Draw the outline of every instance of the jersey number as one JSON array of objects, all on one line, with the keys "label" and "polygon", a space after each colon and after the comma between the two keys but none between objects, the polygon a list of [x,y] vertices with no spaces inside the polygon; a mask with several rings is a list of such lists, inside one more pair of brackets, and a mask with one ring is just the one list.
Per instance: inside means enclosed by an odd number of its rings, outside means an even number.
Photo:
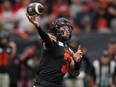
[{"label": "jersey number", "polygon": [[70,63],[70,54],[68,53],[64,53],[64,58],[66,61],[66,65],[62,65],[61,72],[64,74],[66,74],[67,70],[68,72],[68,67]]}]

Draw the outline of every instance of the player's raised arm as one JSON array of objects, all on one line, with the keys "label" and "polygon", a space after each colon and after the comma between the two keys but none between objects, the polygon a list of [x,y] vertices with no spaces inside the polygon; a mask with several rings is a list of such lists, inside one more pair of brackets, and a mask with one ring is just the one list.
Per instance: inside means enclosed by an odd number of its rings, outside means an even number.
[{"label": "player's raised arm", "polygon": [[72,55],[73,53],[72,58],[72,62],[70,64],[70,69],[72,74],[76,76],[79,75],[80,71],[81,63],[82,54],[81,47],[80,44],[77,51],[75,54],[72,50]]},{"label": "player's raised arm", "polygon": [[49,49],[53,47],[53,43],[48,34],[41,28],[39,23],[36,19],[36,17],[30,16],[27,14],[26,15],[31,23],[34,24],[39,34],[43,41],[44,43],[45,41],[45,46],[48,50]]}]

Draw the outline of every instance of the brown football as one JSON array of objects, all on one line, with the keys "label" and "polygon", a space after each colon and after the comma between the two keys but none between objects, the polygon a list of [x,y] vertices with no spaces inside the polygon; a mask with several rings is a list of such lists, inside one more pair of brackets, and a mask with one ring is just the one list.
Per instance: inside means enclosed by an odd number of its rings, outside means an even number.
[{"label": "brown football", "polygon": [[34,17],[41,15],[44,11],[44,6],[40,3],[33,3],[29,4],[29,6],[27,8],[27,14],[31,16],[36,16]]}]

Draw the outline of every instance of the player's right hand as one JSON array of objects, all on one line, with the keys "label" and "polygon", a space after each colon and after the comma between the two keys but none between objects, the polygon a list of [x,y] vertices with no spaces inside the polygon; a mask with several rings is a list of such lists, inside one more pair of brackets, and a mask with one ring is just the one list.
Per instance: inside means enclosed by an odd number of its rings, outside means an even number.
[{"label": "player's right hand", "polygon": [[73,53],[73,57],[76,62],[79,62],[81,60],[83,53],[81,49],[81,48],[80,44],[76,53]]},{"label": "player's right hand", "polygon": [[29,21],[37,27],[41,26],[40,25],[39,22],[38,22],[36,17],[30,16],[27,14],[26,15]]}]

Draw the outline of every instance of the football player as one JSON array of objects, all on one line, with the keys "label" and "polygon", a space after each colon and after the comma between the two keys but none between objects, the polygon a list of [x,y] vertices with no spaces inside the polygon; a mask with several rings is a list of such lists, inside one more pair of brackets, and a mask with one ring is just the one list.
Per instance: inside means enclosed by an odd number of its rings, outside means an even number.
[{"label": "football player", "polygon": [[[3,32],[0,32],[0,87],[8,87],[13,83],[9,80],[11,80],[9,73],[9,64],[11,61],[11,59],[12,61],[14,57],[16,52],[16,47],[14,42],[11,42],[9,36],[10,38],[9,34],[10,33],[8,33],[4,31],[5,32],[1,31]],[[12,71],[11,68],[10,70]]]},{"label": "football player", "polygon": [[68,42],[71,38],[73,28],[71,24],[67,19],[63,18],[59,18],[52,22],[50,26],[51,33],[46,33],[40,26],[39,22],[36,19],[36,17],[29,16],[27,13],[27,16],[30,22],[35,25],[36,28],[38,33],[43,41],[43,49],[42,60],[40,62],[38,69],[36,71],[37,75],[36,80],[33,87],[63,87],[62,83],[63,81],[63,76],[69,71],[74,75],[79,75],[79,71],[81,63],[82,54],[81,47],[79,46],[76,53],[73,52],[70,48],[68,44]]}]

